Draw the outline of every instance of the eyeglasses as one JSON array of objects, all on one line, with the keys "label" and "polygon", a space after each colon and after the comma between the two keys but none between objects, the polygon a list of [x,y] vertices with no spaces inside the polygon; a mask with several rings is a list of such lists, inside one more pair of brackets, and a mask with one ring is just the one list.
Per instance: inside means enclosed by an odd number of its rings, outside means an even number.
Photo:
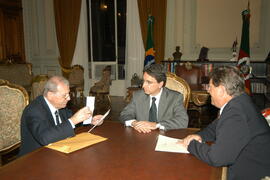
[{"label": "eyeglasses", "polygon": [[70,94],[71,93],[61,94],[57,92],[54,94],[62,98],[66,99],[70,98]]}]

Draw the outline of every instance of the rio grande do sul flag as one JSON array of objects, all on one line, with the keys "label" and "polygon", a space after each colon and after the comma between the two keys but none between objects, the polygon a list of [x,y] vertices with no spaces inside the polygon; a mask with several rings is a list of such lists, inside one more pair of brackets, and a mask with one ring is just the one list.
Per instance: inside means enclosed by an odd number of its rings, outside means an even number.
[{"label": "rio grande do sul flag", "polygon": [[242,27],[242,31],[240,48],[238,57],[238,61],[237,65],[240,70],[242,71],[245,78],[246,93],[251,94],[251,87],[249,78],[251,74],[250,59],[249,33],[250,21],[250,13],[249,2],[248,4],[248,8],[242,12],[242,20],[243,22]]}]

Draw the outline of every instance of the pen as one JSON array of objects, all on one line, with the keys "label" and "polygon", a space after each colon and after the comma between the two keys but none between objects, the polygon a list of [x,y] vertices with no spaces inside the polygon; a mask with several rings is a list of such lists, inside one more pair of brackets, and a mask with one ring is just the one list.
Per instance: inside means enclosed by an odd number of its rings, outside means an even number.
[{"label": "pen", "polygon": [[102,120],[106,118],[105,117],[109,114],[110,110],[110,109],[97,121],[96,125],[95,125],[90,129],[89,129],[88,133],[90,133]]},{"label": "pen", "polygon": [[97,121],[99,122],[95,123],[97,124],[95,125],[90,129],[88,131],[89,134],[100,122],[103,118],[99,118],[101,119]]}]

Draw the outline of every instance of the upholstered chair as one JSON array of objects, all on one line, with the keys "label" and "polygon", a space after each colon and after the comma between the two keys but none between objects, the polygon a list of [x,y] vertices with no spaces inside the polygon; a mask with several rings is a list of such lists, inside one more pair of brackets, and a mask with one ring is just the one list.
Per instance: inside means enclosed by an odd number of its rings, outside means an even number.
[{"label": "upholstered chair", "polygon": [[43,94],[44,87],[47,82],[49,78],[48,75],[44,74],[42,74],[35,76],[33,79],[32,84],[31,97],[31,101],[35,99],[38,96]]},{"label": "upholstered chair", "polygon": [[70,85],[71,94],[72,100],[74,97],[76,101],[77,95],[78,92],[80,94],[80,98],[82,98],[84,97],[83,93],[84,89],[84,68],[80,65],[73,65],[71,69],[71,73],[70,73],[68,78]]},{"label": "upholstered chair", "polygon": [[31,89],[31,84],[33,76],[32,69],[32,64],[30,63],[26,63],[24,64],[16,64],[0,65],[0,78],[3,79],[4,79],[12,83],[17,84],[24,87],[30,95]]},{"label": "upholstered chair", "polygon": [[262,110],[262,114],[265,118],[269,125],[270,127],[270,108],[269,107]]},{"label": "upholstered chair", "polygon": [[96,102],[106,102],[107,100],[109,107],[111,104],[111,102],[109,94],[110,93],[111,77],[111,66],[107,66],[103,69],[102,73],[102,77],[101,80],[95,83],[94,86],[91,87],[89,94],[91,96],[95,96],[96,98]]},{"label": "upholstered chair", "polygon": [[0,125],[1,123],[0,130],[0,162],[2,165],[2,155],[4,155],[19,147],[21,138],[20,137],[20,121],[22,113],[25,107],[29,102],[29,97],[26,90],[21,86],[13,84],[10,83],[6,81],[5,83],[0,84]]},{"label": "upholstered chair", "polygon": [[167,78],[166,85],[165,87],[169,88],[169,89],[177,91],[183,94],[183,104],[186,109],[188,108],[189,101],[191,93],[191,92],[190,88],[188,84],[185,80],[180,77],[179,77],[172,73],[168,72],[167,73]]},{"label": "upholstered chair", "polygon": [[0,79],[0,80],[0,85],[5,83],[9,81],[2,79]]}]

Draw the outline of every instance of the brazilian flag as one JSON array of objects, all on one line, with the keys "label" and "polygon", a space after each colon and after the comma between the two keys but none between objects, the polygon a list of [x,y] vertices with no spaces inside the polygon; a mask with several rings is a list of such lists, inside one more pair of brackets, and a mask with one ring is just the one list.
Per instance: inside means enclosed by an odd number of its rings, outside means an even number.
[{"label": "brazilian flag", "polygon": [[148,16],[147,23],[147,39],[146,50],[145,57],[144,66],[147,66],[155,63],[155,53],[154,49],[153,34],[154,17],[152,16]]}]

